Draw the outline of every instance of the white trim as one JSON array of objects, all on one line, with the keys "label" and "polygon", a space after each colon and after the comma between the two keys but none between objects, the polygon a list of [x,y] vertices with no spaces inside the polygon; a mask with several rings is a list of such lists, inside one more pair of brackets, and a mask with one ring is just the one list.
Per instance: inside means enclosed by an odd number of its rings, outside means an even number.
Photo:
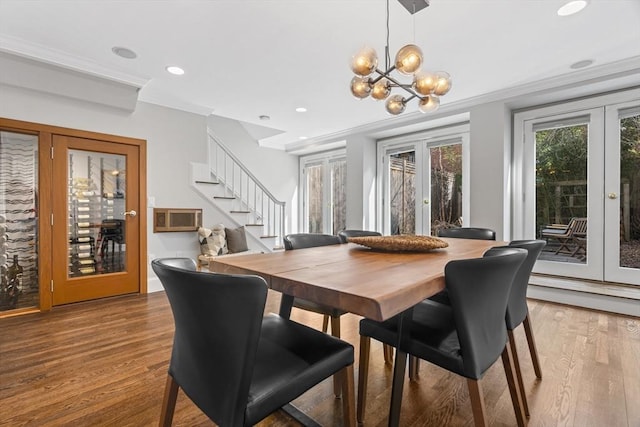
[{"label": "white trim", "polygon": [[526,297],[531,298],[611,312],[640,317],[640,289],[633,287],[620,285],[604,282],[589,282],[549,276],[542,276],[533,274],[531,278]]}]

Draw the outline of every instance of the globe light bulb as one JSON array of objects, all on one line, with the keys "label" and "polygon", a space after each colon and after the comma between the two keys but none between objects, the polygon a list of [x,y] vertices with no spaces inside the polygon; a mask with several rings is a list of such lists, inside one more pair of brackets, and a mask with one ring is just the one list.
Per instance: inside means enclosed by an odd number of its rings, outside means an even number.
[{"label": "globe light bulb", "polygon": [[430,95],[434,90],[437,84],[438,78],[436,74],[432,72],[421,71],[415,74],[414,80],[412,85],[415,91],[422,95]]},{"label": "globe light bulb", "polygon": [[417,45],[410,44],[401,48],[398,52],[395,59],[395,67],[401,74],[410,75],[416,72],[421,67],[423,59],[423,55],[421,50]]},{"label": "globe light bulb", "polygon": [[382,100],[386,99],[389,95],[391,91],[390,82],[386,79],[381,79],[373,85],[371,93],[372,98],[378,100]]},{"label": "globe light bulb", "polygon": [[371,74],[376,68],[378,63],[378,59],[376,51],[370,47],[365,47],[352,57],[351,64],[351,68],[353,72],[357,75],[362,76],[367,76]]},{"label": "globe light bulb", "polygon": [[350,85],[351,93],[357,98],[362,99],[368,97],[371,91],[370,79],[367,77],[354,76],[352,80]]},{"label": "globe light bulb", "polygon": [[406,102],[404,98],[400,95],[396,94],[388,98],[386,102],[386,109],[390,114],[395,115],[401,114],[405,110],[406,106]]},{"label": "globe light bulb", "polygon": [[440,96],[444,95],[450,91],[452,84],[451,78],[449,74],[443,71],[439,71],[435,73],[437,77],[437,82],[435,87],[433,91],[433,94]]},{"label": "globe light bulb", "polygon": [[435,111],[439,108],[440,102],[439,97],[434,95],[426,96],[419,101],[419,109],[422,113],[426,113]]}]

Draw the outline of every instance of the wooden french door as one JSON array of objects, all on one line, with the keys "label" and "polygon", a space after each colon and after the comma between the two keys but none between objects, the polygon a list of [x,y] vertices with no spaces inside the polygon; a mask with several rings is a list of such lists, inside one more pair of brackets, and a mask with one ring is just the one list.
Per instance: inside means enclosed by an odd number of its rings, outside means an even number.
[{"label": "wooden french door", "polygon": [[53,175],[52,216],[53,253],[52,260],[53,267],[51,288],[53,295],[53,305],[57,305],[140,291],[140,224],[141,220],[140,173],[140,147],[135,145],[54,134],[52,138]]}]

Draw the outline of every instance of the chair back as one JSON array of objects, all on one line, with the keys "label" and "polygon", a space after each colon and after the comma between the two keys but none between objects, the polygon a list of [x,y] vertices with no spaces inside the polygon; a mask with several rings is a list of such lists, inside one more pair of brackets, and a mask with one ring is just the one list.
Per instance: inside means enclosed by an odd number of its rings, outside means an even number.
[{"label": "chair back", "polygon": [[307,248],[332,245],[337,244],[341,244],[341,240],[338,236],[325,234],[313,233],[300,233],[296,234],[289,234],[284,237],[284,242],[285,250],[290,250]]},{"label": "chair back", "polygon": [[442,229],[438,231],[438,237],[463,238],[469,239],[486,240],[496,240],[496,235],[495,231],[486,228],[468,227],[459,227],[455,228]]},{"label": "chair back", "polygon": [[348,230],[343,230],[338,233],[338,237],[340,238],[342,243],[347,243],[349,237],[356,237],[377,236],[381,236],[382,234],[378,232],[374,231],[361,230],[347,229]]},{"label": "chair back", "polygon": [[572,230],[572,234],[579,237],[585,237],[587,233],[587,218],[575,218],[575,219]]},{"label": "chair back", "polygon": [[522,323],[527,315],[528,311],[526,300],[527,289],[531,273],[537,259],[546,244],[544,240],[517,240],[509,243],[509,247],[527,249],[527,257],[520,267],[515,277],[511,291],[508,304],[506,320],[507,324],[507,329],[512,330]]},{"label": "chair back", "polygon": [[492,254],[482,258],[452,261],[445,266],[446,289],[448,291],[462,355],[463,373],[467,378],[480,379],[482,375],[500,356],[504,349],[507,339],[505,317],[510,290],[517,271],[527,255],[526,250],[517,248],[502,248],[493,250]]},{"label": "chair back", "polygon": [[196,263],[193,259],[189,258],[184,258],[180,257],[178,258],[163,258],[162,263],[163,265],[191,271],[197,271],[197,267]]},{"label": "chair back", "polygon": [[176,259],[157,259],[152,261],[152,267],[166,291],[174,317],[175,331],[169,373],[192,401],[218,425],[243,425],[250,384],[260,336],[262,320],[267,294],[267,285],[263,278],[255,276],[237,276],[194,271],[177,267]]}]

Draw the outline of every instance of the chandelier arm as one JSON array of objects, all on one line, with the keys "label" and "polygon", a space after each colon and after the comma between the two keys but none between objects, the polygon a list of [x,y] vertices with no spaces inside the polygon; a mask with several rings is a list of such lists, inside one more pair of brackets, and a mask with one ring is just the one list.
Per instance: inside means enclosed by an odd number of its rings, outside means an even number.
[{"label": "chandelier arm", "polygon": [[[416,98],[422,99],[422,97],[413,90],[412,90],[410,85],[400,83],[396,79],[392,77],[388,74],[396,67],[392,66],[388,71],[384,73],[378,78],[373,82],[377,81],[384,76],[385,77],[394,84],[394,87],[399,87],[403,89],[408,92],[412,96],[406,101]],[[375,70],[379,73],[381,71]]]}]

